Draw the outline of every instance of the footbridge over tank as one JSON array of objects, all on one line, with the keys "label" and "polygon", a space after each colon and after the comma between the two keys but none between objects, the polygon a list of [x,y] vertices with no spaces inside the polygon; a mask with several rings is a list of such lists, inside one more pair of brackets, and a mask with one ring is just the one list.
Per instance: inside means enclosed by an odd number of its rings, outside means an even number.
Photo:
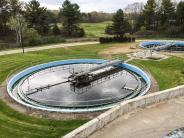
[{"label": "footbridge over tank", "polygon": [[69,81],[70,81],[76,84],[80,84],[89,83],[93,81],[101,78],[104,77],[108,76],[112,74],[120,71],[121,70],[117,67],[123,62],[120,60],[115,60],[113,61],[107,61],[107,62],[96,66],[83,72],[77,72],[73,74],[69,77]]}]

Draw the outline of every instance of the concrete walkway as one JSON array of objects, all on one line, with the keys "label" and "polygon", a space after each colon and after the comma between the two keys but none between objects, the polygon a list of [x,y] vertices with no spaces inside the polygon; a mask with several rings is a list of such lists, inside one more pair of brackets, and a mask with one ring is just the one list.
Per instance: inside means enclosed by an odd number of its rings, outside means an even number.
[{"label": "concrete walkway", "polygon": [[[81,42],[69,43],[55,44],[43,46],[33,47],[29,48],[25,48],[25,52],[37,51],[50,49],[55,48],[69,47],[78,46],[95,44],[99,44],[99,42],[97,41],[94,41],[90,42]],[[22,53],[22,49],[21,48],[17,48],[19,49],[7,50],[0,51],[0,56],[5,55],[20,53]],[[136,40],[137,43],[139,43],[143,41],[155,41],[153,40],[148,40],[145,39],[141,40]]]},{"label": "concrete walkway", "polygon": [[[99,42],[78,42],[76,43],[70,43],[60,44],[56,44],[45,46],[33,47],[29,48],[25,48],[25,52],[37,51],[50,49],[55,48],[69,47],[78,46],[95,44],[99,44]],[[3,55],[14,54],[18,53],[22,53],[22,49],[21,48],[17,48],[19,49],[9,50],[0,51],[0,56]]]},{"label": "concrete walkway", "polygon": [[144,109],[138,109],[138,110],[120,117],[105,127],[101,130],[89,137],[92,138],[161,138],[173,130],[177,129],[178,128],[184,127],[184,97],[180,97],[180,98],[170,100],[166,102],[158,104],[159,105],[154,106]]}]

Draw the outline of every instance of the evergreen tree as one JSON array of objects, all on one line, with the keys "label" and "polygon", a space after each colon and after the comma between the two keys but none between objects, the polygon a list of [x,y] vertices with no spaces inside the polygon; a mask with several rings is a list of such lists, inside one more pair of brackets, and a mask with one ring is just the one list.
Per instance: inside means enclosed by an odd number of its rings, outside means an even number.
[{"label": "evergreen tree", "polygon": [[47,12],[48,20],[49,24],[57,24],[58,20],[58,13],[54,13],[54,11],[47,10]]},{"label": "evergreen tree", "polygon": [[60,8],[60,13],[59,13],[63,20],[63,27],[66,32],[67,37],[68,36],[72,36],[75,35],[76,30],[78,30],[79,26],[80,16],[81,18],[80,7],[76,4],[72,4],[69,0],[65,0],[63,4],[61,10]]},{"label": "evergreen tree", "polygon": [[0,36],[5,35],[7,33],[8,29],[7,25],[6,25],[10,17],[10,14],[9,9],[10,9],[9,5],[8,1],[9,2],[8,0],[0,0]]},{"label": "evergreen tree", "polygon": [[23,4],[18,0],[13,0],[9,1],[11,11],[11,15],[15,17],[17,13],[18,14],[22,13],[22,6]]},{"label": "evergreen tree", "polygon": [[25,10],[25,17],[28,24],[29,29],[30,28],[33,28],[37,30],[39,33],[43,34],[47,34],[49,30],[50,26],[49,28],[49,18],[47,14],[47,9],[44,7],[40,7],[40,3],[38,1],[34,0],[30,1],[27,5],[26,3]]},{"label": "evergreen tree", "polygon": [[147,30],[154,28],[155,28],[155,20],[156,16],[155,18],[156,12],[156,4],[155,0],[148,0],[145,6],[144,5],[143,13],[145,21],[146,29],[149,29]]},{"label": "evergreen tree", "polygon": [[164,25],[167,24],[165,25],[169,24],[169,21],[174,19],[175,12],[175,8],[173,2],[172,4],[171,0],[162,0],[161,11],[161,19],[160,17],[161,21],[161,25]]},{"label": "evergreen tree", "polygon": [[178,24],[182,24],[180,25],[184,24],[184,2],[182,1],[178,4],[176,12],[178,23]]},{"label": "evergreen tree", "polygon": [[113,33],[118,36],[123,36],[125,32],[125,27],[124,14],[122,9],[119,9],[113,17],[113,24],[112,25]]},{"label": "evergreen tree", "polygon": [[140,29],[143,25],[144,27],[144,20],[145,20],[142,12],[137,19],[135,25],[135,31],[141,30]]}]

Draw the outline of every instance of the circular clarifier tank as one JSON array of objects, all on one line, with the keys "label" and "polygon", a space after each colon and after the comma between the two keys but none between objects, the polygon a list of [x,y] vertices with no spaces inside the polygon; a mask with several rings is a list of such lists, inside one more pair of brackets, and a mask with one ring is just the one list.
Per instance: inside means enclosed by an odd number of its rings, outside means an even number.
[{"label": "circular clarifier tank", "polygon": [[149,41],[141,42],[139,46],[142,48],[146,49],[150,49],[158,51],[165,50],[174,51],[178,51],[183,52],[184,50],[184,41],[180,41],[168,40],[157,40],[153,41]]},{"label": "circular clarifier tank", "polygon": [[138,68],[134,66],[117,61],[98,60],[90,59],[80,59],[78,60],[69,60],[52,62],[39,65],[29,68],[12,77],[8,84],[8,92],[11,97],[18,102],[26,106],[34,108],[39,109],[50,111],[67,112],[81,112],[96,111],[103,110],[111,108],[120,102],[126,100],[131,99],[135,97],[144,95],[149,89],[151,84],[149,78],[143,71]]}]

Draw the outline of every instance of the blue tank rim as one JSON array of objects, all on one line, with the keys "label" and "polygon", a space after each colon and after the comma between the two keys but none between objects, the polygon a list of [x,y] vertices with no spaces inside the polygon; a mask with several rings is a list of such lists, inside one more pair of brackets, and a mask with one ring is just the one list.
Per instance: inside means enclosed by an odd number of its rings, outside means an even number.
[{"label": "blue tank rim", "polygon": [[[60,108],[60,109],[42,106],[38,106],[32,105],[23,101],[19,98],[14,96],[12,92],[13,88],[17,83],[21,79],[30,74],[37,71],[48,68],[57,66],[71,64],[90,63],[94,63],[101,64],[106,62],[109,60],[97,59],[73,59],[69,60],[62,60],[50,62],[33,66],[22,71],[16,74],[11,78],[10,79],[7,85],[7,91],[10,97],[18,103],[19,103],[27,107],[44,111],[56,112],[73,113],[92,112],[96,111],[100,111],[104,110],[109,109],[117,105],[117,103],[115,104],[99,107],[94,108],[76,109],[70,109]],[[143,78],[147,85],[147,88],[137,97],[145,95],[149,90],[151,86],[151,81],[148,75],[143,71],[139,68],[133,65],[131,65],[126,63],[122,63],[120,66],[133,72],[139,75]]]}]

